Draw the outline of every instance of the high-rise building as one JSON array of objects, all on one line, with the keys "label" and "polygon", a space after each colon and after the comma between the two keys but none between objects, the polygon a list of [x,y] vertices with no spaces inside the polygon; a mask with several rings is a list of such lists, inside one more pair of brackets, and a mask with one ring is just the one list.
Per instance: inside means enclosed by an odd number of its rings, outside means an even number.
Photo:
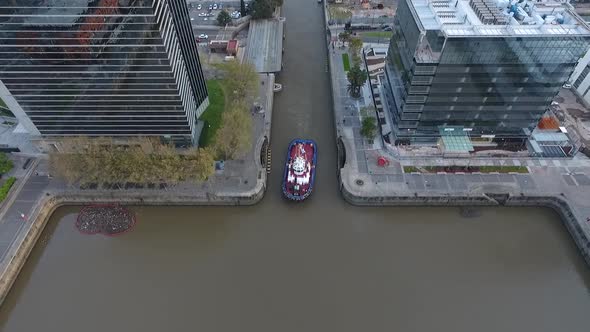
[{"label": "high-rise building", "polygon": [[393,124],[392,133],[396,144],[430,144],[437,141],[446,128],[463,131],[472,138],[480,141],[489,140],[499,144],[511,144],[522,145],[573,70],[580,57],[588,50],[590,43],[590,29],[569,4],[554,1],[498,0],[400,0],[393,26],[394,35],[391,39],[386,70],[386,96]]},{"label": "high-rise building", "polygon": [[208,104],[208,96],[189,16],[186,0],[2,0],[0,4],[0,81],[0,94],[11,107],[25,129],[32,133],[47,138],[78,135],[127,137],[140,136],[160,136],[180,144],[189,144],[198,139],[196,121]]}]

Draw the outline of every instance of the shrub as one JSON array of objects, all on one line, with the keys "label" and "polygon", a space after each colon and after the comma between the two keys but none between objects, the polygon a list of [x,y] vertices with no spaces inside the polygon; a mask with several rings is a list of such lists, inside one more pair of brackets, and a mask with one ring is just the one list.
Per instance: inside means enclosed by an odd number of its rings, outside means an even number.
[{"label": "shrub", "polygon": [[11,177],[6,180],[6,181],[0,188],[0,202],[1,202],[5,199],[14,183],[15,183],[16,179],[15,177]]}]

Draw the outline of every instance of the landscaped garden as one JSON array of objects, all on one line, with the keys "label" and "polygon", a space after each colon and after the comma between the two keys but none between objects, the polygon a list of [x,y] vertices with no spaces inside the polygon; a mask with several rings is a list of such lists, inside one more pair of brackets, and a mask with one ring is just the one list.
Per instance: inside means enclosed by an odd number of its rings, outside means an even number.
[{"label": "landscaped garden", "polygon": [[199,141],[199,146],[204,147],[208,146],[212,143],[216,133],[220,126],[221,126],[222,114],[225,108],[225,95],[220,80],[215,80],[213,79],[206,82],[209,95],[209,106],[203,113],[199,119],[200,120],[205,122]]}]

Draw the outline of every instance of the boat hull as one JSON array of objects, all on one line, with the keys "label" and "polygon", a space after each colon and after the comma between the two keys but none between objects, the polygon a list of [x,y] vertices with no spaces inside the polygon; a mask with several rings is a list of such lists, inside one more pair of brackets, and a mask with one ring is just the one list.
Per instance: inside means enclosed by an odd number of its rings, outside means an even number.
[{"label": "boat hull", "polygon": [[283,196],[288,199],[294,201],[302,201],[306,199],[311,195],[314,186],[317,158],[317,145],[313,140],[303,139],[294,139],[289,145],[286,160],[282,185]]}]

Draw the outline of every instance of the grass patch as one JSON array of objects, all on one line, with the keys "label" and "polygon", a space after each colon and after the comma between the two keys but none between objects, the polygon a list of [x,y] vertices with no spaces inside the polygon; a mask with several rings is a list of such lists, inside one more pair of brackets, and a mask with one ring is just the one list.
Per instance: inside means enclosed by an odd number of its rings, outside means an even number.
[{"label": "grass patch", "polygon": [[416,166],[404,166],[403,169],[405,173],[419,172],[424,173],[435,173],[439,172],[454,173],[460,172],[465,173],[473,173],[477,172],[484,173],[529,173],[527,167],[523,166]]},{"label": "grass patch", "polygon": [[209,101],[210,103],[199,119],[200,120],[205,122],[202,132],[199,139],[199,146],[204,147],[209,146],[213,141],[216,133],[221,125],[222,113],[225,108],[225,98],[223,88],[220,80],[207,80],[206,83],[209,95]]},{"label": "grass patch", "polygon": [[523,166],[479,166],[479,171],[483,173],[489,173],[493,172],[504,173],[528,173],[528,171],[527,167]]},{"label": "grass patch", "polygon": [[403,166],[403,169],[404,173],[408,173],[419,172],[419,171],[416,167],[412,166]]},{"label": "grass patch", "polygon": [[349,71],[350,69],[350,64],[349,55],[347,53],[343,53],[345,54],[342,54],[343,67],[345,71]]},{"label": "grass patch", "polygon": [[14,183],[16,180],[16,178],[15,177],[11,177],[6,180],[6,181],[0,188],[0,202],[1,202],[5,199]]},{"label": "grass patch", "polygon": [[393,36],[393,32],[391,31],[372,31],[364,33],[364,36],[370,37],[381,38],[390,38]]}]

